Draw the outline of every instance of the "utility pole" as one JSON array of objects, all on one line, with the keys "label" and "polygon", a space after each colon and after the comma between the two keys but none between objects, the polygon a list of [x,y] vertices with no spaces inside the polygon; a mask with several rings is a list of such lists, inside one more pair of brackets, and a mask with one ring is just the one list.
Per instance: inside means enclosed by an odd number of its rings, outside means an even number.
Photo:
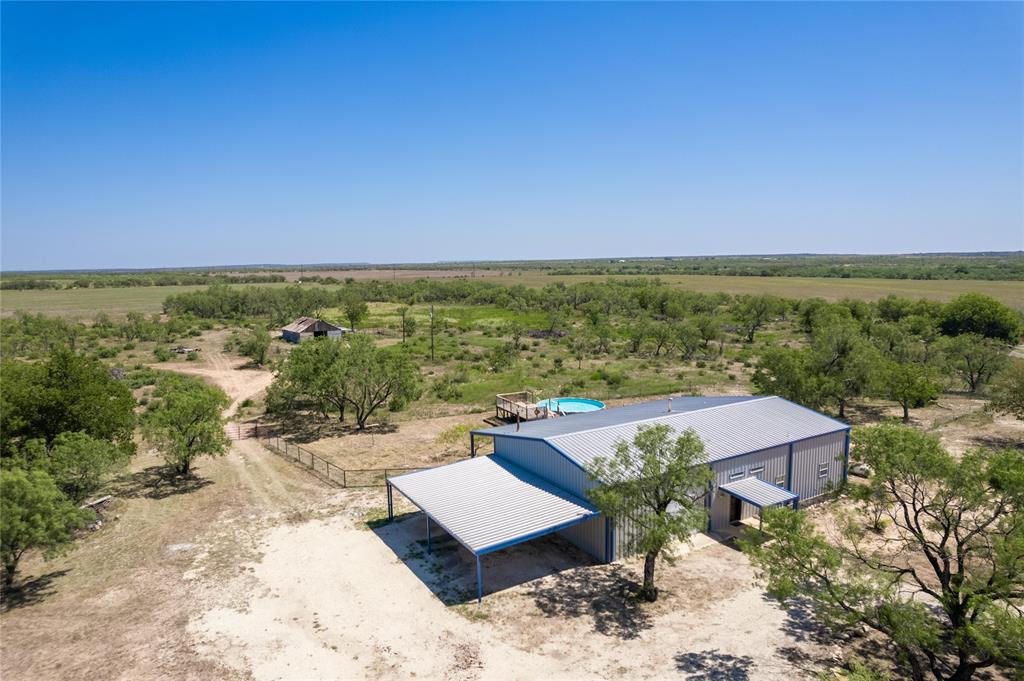
[{"label": "utility pole", "polygon": [[431,362],[434,362],[434,356],[435,358],[434,349],[434,307],[431,303],[430,312],[430,324]]}]

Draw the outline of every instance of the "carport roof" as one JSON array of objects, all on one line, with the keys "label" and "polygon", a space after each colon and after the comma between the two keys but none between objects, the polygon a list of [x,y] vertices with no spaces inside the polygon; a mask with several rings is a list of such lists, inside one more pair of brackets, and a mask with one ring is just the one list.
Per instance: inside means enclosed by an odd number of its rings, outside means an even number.
[{"label": "carport roof", "polygon": [[787,503],[799,498],[798,494],[755,477],[749,477],[738,481],[720,485],[719,489],[760,508]]},{"label": "carport roof", "polygon": [[590,519],[600,513],[591,504],[561,489],[540,477],[496,455],[464,460],[451,464],[389,478],[388,482],[469,550],[478,556],[557,531]]}]

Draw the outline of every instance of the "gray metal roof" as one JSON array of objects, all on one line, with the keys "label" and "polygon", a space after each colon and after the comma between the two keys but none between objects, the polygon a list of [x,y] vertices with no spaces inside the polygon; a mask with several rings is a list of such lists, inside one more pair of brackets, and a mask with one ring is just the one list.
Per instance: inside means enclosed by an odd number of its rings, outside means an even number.
[{"label": "gray metal roof", "polygon": [[337,330],[346,331],[347,329],[330,323],[320,319],[311,317],[299,317],[290,324],[282,328],[282,331],[301,333],[308,331],[311,327],[315,327],[319,330]]},{"label": "gray metal roof", "polygon": [[[544,439],[597,428],[626,424],[668,414],[668,398],[651,401],[546,419],[523,422],[518,427],[514,424],[472,431],[477,434],[490,436],[497,435],[505,435],[538,439]],[[752,400],[759,398],[748,396],[714,396],[710,397],[674,396],[672,400],[672,413],[680,413]]]},{"label": "gray metal roof", "polygon": [[749,477],[738,481],[720,485],[719,490],[733,495],[755,506],[762,508],[774,505],[788,503],[800,496],[790,491],[755,477]]},{"label": "gray metal roof", "polygon": [[561,489],[540,477],[497,456],[484,456],[389,478],[390,483],[469,550],[478,555],[504,548],[581,522],[599,513],[591,504]]},{"label": "gray metal roof", "polygon": [[677,434],[692,427],[704,442],[706,456],[710,462],[847,429],[848,425],[778,397],[760,397],[681,413],[675,412],[641,421],[574,432],[545,438],[545,440],[583,468],[589,468],[596,457],[610,457],[619,441],[632,442],[639,426],[666,424]]}]

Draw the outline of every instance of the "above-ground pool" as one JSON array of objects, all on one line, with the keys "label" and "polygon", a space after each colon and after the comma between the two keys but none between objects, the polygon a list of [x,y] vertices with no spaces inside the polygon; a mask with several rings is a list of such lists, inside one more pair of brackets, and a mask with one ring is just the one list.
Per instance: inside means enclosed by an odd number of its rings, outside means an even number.
[{"label": "above-ground pool", "polygon": [[542,408],[547,408],[556,413],[571,414],[589,412],[600,410],[604,408],[605,404],[600,401],[586,398],[564,397],[557,397],[544,400],[537,403],[535,407]]}]

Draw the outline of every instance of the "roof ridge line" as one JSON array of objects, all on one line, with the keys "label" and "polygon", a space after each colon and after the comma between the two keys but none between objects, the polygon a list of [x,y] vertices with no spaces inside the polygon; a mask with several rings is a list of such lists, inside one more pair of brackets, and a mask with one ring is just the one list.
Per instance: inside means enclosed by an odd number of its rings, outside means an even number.
[{"label": "roof ridge line", "polygon": [[[698,409],[676,412],[667,412],[654,417],[618,424],[613,424],[540,438],[547,442],[560,438],[629,425],[638,425],[648,423],[659,419],[687,414],[692,414],[710,410],[724,408],[761,401],[769,399],[778,399],[778,396],[772,395],[766,396],[751,396],[751,399],[710,406]],[[718,396],[721,397],[736,397],[734,396]]]}]

